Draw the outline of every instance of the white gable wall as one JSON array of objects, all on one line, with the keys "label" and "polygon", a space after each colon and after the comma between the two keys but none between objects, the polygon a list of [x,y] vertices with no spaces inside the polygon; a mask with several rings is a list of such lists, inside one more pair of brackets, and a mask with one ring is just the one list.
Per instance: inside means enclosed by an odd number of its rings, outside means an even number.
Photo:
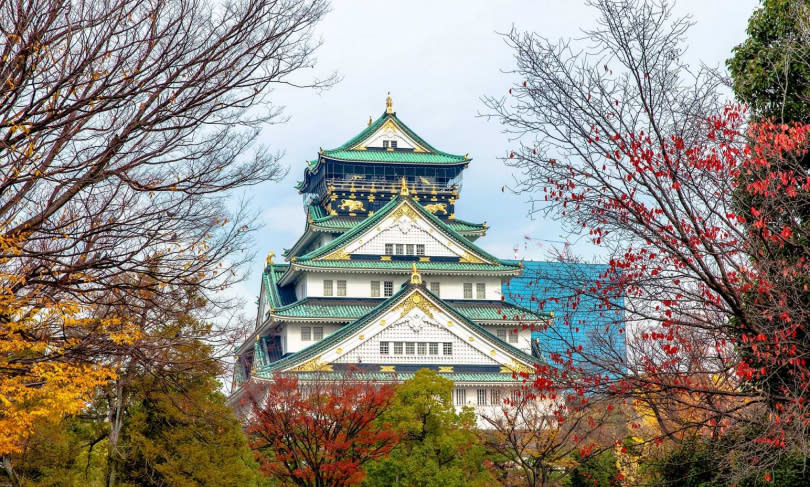
[{"label": "white gable wall", "polygon": [[[482,364],[497,364],[508,366],[514,363],[515,357],[498,348],[482,335],[430,304],[427,298],[418,291],[414,291],[406,296],[397,306],[359,328],[321,353],[317,360],[326,363],[344,362],[353,363],[372,363],[376,360],[381,360],[379,341],[405,341],[418,341],[413,337],[424,332],[426,342],[453,342],[452,361],[447,363]],[[405,354],[395,355],[390,353],[382,364],[411,363]],[[420,361],[424,362],[426,357],[422,356]],[[418,301],[422,305],[414,306]],[[443,353],[437,357],[444,357]]]},{"label": "white gable wall", "polygon": [[[313,297],[324,297],[324,280],[333,280],[333,297],[337,297],[337,280],[347,280],[347,297],[362,298],[371,298],[371,281],[380,281],[381,297],[383,292],[383,281],[390,281],[394,283],[394,294],[398,291],[404,283],[408,281],[409,277],[402,274],[351,274],[335,272],[306,272],[299,280],[296,287],[296,295],[300,299],[306,296]],[[473,287],[473,299],[481,299],[476,297],[476,283],[485,283],[485,300],[501,300],[501,278],[476,276],[452,277],[426,274],[422,274],[423,281],[428,289],[431,282],[440,282],[440,288],[439,297],[443,299],[464,299],[464,283],[471,283]],[[303,290],[307,294],[300,294]]]}]

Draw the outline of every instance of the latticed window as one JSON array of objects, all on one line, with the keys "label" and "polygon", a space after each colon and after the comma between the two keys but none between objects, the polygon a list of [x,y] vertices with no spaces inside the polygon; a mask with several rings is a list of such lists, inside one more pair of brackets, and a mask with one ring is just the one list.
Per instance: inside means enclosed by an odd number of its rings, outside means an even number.
[{"label": "latticed window", "polygon": [[460,388],[455,390],[456,400],[456,405],[466,405],[466,389],[462,389]]},{"label": "latticed window", "polygon": [[331,280],[324,280],[323,283],[323,295],[326,296],[333,296],[333,281]]},{"label": "latticed window", "polygon": [[389,146],[390,141],[388,140],[383,140],[383,148],[389,148],[390,144]]},{"label": "latticed window", "polygon": [[311,335],[311,327],[307,326],[302,326],[300,329],[301,341],[310,341],[312,340]]},{"label": "latticed window", "polygon": [[415,250],[414,249],[414,244],[406,244],[406,254],[409,255],[414,255]]},{"label": "latticed window", "polygon": [[485,389],[477,389],[477,403],[480,407],[481,406],[487,405],[487,390]]},{"label": "latticed window", "polygon": [[337,296],[341,296],[345,297],[347,292],[347,284],[346,280],[337,280]]},{"label": "latticed window", "polygon": [[385,246],[385,254],[390,255],[394,254],[393,253],[394,247],[392,243],[386,243]]},{"label": "latticed window", "polygon": [[381,342],[380,343],[380,354],[383,355],[388,355],[389,353],[389,342],[383,341]]},{"label": "latticed window", "polygon": [[422,256],[425,255],[425,245],[423,244],[416,244],[416,255]]},{"label": "latticed window", "polygon": [[517,330],[510,330],[509,335],[509,343],[513,344],[518,343],[519,335]]},{"label": "latticed window", "polygon": [[370,293],[371,297],[380,297],[380,281],[371,281],[370,288]]},{"label": "latticed window", "polygon": [[452,345],[454,345],[450,342],[444,342],[443,345],[443,355],[447,356],[452,355]]},{"label": "latticed window", "polygon": [[393,350],[393,354],[396,355],[402,355],[403,351],[403,342],[394,342]]},{"label": "latticed window", "polygon": [[472,290],[472,283],[463,283],[463,298],[466,299],[472,299],[473,295]]},{"label": "latticed window", "polygon": [[417,345],[417,353],[420,355],[426,355],[427,353],[427,343],[425,342],[419,342]]},{"label": "latticed window", "polygon": [[499,405],[501,402],[501,393],[500,389],[493,389],[491,392],[491,404],[494,405]]},{"label": "latticed window", "polygon": [[415,343],[413,342],[406,342],[405,345],[405,351],[406,355],[414,355],[415,353]]},{"label": "latticed window", "polygon": [[384,281],[384,297],[388,297],[392,296],[393,292],[393,281]]},{"label": "latticed window", "polygon": [[437,296],[441,295],[440,294],[440,282],[438,281],[432,281],[434,282],[430,282],[430,291]]},{"label": "latticed window", "polygon": [[507,335],[508,333],[506,329],[497,329],[496,332],[496,336],[500,339],[504,341],[508,340],[507,339]]},{"label": "latticed window", "polygon": [[398,141],[396,140],[391,140],[390,143],[390,147],[396,150]]},{"label": "latticed window", "polygon": [[323,328],[322,326],[312,327],[313,340],[318,341],[323,339]]},{"label": "latticed window", "polygon": [[396,255],[404,255],[404,244],[398,244],[400,243],[396,244]]},{"label": "latticed window", "polygon": [[476,299],[485,299],[486,297],[486,284],[484,283],[477,283],[476,286]]},{"label": "latticed window", "polygon": [[436,342],[433,342],[429,343],[429,354],[432,355],[438,355],[439,353],[439,344]]}]

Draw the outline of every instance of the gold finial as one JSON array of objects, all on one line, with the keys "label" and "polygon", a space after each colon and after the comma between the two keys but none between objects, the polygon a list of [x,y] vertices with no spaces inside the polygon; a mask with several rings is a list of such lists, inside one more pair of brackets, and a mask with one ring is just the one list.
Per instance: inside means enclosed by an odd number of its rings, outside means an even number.
[{"label": "gold finial", "polygon": [[393,113],[392,103],[392,99],[390,95],[390,90],[386,99],[386,113],[391,114]]},{"label": "gold finial", "polygon": [[404,196],[408,196],[409,194],[409,189],[408,189],[406,177],[403,176],[401,180],[401,184],[400,195]]},{"label": "gold finial", "polygon": [[371,126],[373,122],[371,115],[370,117],[369,115],[368,126]]},{"label": "gold finial", "polygon": [[266,265],[269,266],[273,264],[273,258],[275,255],[276,254],[272,251],[270,251],[267,256],[266,259]]},{"label": "gold finial", "polygon": [[420,274],[418,273],[417,268],[415,263],[412,263],[412,272],[411,276],[410,281],[411,284],[418,285],[422,284],[422,279]]}]

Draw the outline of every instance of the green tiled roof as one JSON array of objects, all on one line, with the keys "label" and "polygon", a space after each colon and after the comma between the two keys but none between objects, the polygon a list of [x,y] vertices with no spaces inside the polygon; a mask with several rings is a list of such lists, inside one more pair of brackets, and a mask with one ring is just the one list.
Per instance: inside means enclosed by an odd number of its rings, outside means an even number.
[{"label": "green tiled roof", "polygon": [[[380,300],[374,299],[328,298],[307,298],[275,310],[274,314],[278,316],[297,318],[320,318],[354,320],[363,316],[380,304]],[[463,316],[473,321],[537,322],[548,318],[548,314],[534,312],[514,304],[497,301],[458,300],[445,302]]]},{"label": "green tiled roof", "polygon": [[[412,290],[414,286],[410,284],[403,287],[392,296],[377,305],[361,318],[340,328],[336,331],[322,340],[298,352],[271,363],[263,370],[267,371],[278,370],[301,364],[309,360],[343,340],[370,321],[376,318],[399,302],[400,298]],[[538,359],[516,348],[491,334],[483,327],[467,318],[422,286],[421,290],[448,313],[471,329],[477,332],[493,346],[502,349],[512,356],[520,359],[527,363],[537,363]]]},{"label": "green tiled roof", "polygon": [[278,286],[278,281],[287,271],[290,265],[286,264],[272,264],[266,267],[261,278],[264,280],[264,286],[267,296],[268,302],[272,308],[279,308],[285,305],[284,301],[279,293]]},{"label": "green tiled roof", "polygon": [[[308,214],[312,219],[312,223],[318,227],[337,230],[347,230],[352,228],[363,220],[362,219],[339,216],[332,216],[327,214],[319,204],[311,204],[308,209]],[[449,228],[461,234],[481,234],[486,232],[487,228],[484,224],[474,223],[458,219],[455,219],[444,222]]]},{"label": "green tiled roof", "polygon": [[[306,185],[309,174],[316,172],[319,165],[324,157],[337,160],[367,162],[418,164],[464,164],[471,160],[466,156],[452,154],[437,150],[414,132],[397,117],[395,113],[383,113],[378,119],[344,144],[334,149],[322,151],[317,161],[307,161],[307,167],[305,171],[305,181],[296,183],[296,189],[302,190]],[[388,119],[392,121],[405,133],[428,152],[415,152],[399,150],[351,150],[385,124]]]},{"label": "green tiled roof", "polygon": [[359,150],[332,150],[323,152],[323,156],[328,158],[349,161],[372,162],[411,163],[436,164],[456,164],[469,162],[465,156],[463,156],[441,153],[429,153],[423,152],[401,151]]},{"label": "green tiled roof", "polygon": [[332,150],[348,150],[360,143],[375,132],[390,119],[396,124],[411,138],[428,151],[437,153],[442,152],[437,150],[414,132],[396,116],[396,113],[390,113],[384,112],[381,116],[358,134],[340,146]]},{"label": "green tiled roof", "polygon": [[[292,268],[300,267],[360,269],[379,270],[401,270],[410,272],[413,261],[391,261],[369,260],[338,260],[334,261],[320,260],[298,260],[293,263]],[[442,262],[430,261],[432,262],[416,262],[419,271],[431,271],[435,270],[448,271],[493,272],[519,272],[521,267],[512,265],[477,263]]]},{"label": "green tiled roof", "polygon": [[[478,382],[512,384],[516,384],[521,383],[524,379],[515,379],[510,373],[499,373],[485,372],[483,373],[439,373],[438,376],[446,378],[455,382]],[[378,381],[382,382],[393,381],[403,381],[413,378],[414,372],[391,373],[369,372],[361,372],[350,375],[352,379],[363,381]],[[295,377],[302,381],[329,380],[339,380],[345,377],[341,373],[337,372],[326,373],[312,372],[296,372]],[[272,378],[272,375],[263,375],[261,370],[257,370],[255,375],[261,378]]]},{"label": "green tiled roof", "polygon": [[[381,221],[401,203],[407,204],[406,200],[411,200],[412,205],[422,216],[442,230],[457,244],[474,254],[478,255],[498,266],[503,266],[500,260],[473,244],[467,239],[454,230],[446,223],[425,209],[421,204],[414,202],[407,196],[398,195],[377,211],[372,216],[367,218],[353,228],[327,244],[311,252],[300,257],[298,261],[309,260],[322,256],[346,244]],[[456,264],[460,266],[470,264]]]}]

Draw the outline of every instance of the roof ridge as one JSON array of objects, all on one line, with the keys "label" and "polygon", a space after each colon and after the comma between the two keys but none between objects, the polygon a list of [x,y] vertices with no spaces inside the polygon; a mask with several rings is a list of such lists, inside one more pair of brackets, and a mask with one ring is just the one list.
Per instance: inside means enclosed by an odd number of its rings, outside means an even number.
[{"label": "roof ridge", "polygon": [[532,356],[514,347],[493,335],[483,327],[463,316],[448,303],[431,292],[422,284],[412,284],[408,283],[391,296],[380,303],[363,316],[352,322],[345,325],[321,340],[300,351],[267,365],[263,370],[267,371],[277,369],[307,360],[322,350],[346,337],[373,319],[390,304],[395,303],[405,294],[411,291],[425,293],[437,306],[444,310],[469,327],[478,332],[494,346],[500,347],[510,355],[515,356],[531,364],[539,363],[543,360]]},{"label": "roof ridge", "polygon": [[325,245],[299,257],[297,261],[311,260],[325,254],[346,243],[356,236],[383,219],[400,204],[409,204],[419,213],[429,221],[442,230],[459,245],[467,250],[480,256],[494,264],[506,265],[501,260],[482,249],[450,227],[436,216],[428,211],[420,204],[408,196],[398,195],[371,216],[367,218]]}]

